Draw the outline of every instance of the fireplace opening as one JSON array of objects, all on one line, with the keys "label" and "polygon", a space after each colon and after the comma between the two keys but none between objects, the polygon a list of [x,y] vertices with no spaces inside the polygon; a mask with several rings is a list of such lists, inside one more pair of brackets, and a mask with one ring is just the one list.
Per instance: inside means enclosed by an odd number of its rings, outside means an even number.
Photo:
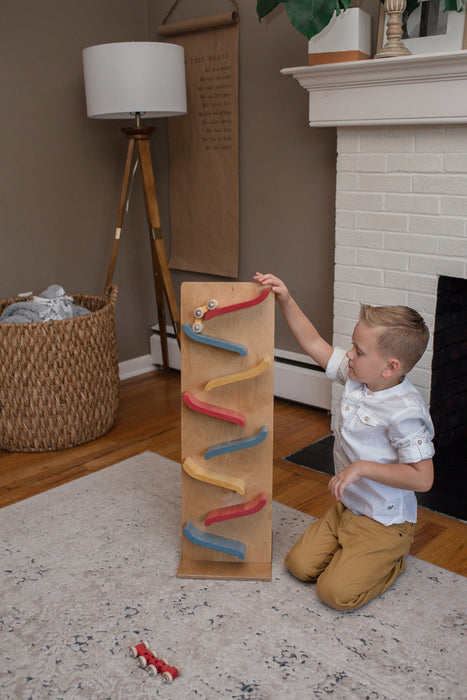
[{"label": "fireplace opening", "polygon": [[435,429],[434,485],[429,493],[417,494],[419,504],[426,507],[460,519],[467,520],[467,461],[466,457],[467,435],[467,280],[440,275],[438,282],[437,299],[433,345],[430,410]]}]

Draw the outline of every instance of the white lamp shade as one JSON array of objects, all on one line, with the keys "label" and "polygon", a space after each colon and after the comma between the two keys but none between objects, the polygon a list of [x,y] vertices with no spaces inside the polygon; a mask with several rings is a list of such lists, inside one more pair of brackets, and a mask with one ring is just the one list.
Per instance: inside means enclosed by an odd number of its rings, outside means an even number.
[{"label": "white lamp shade", "polygon": [[87,111],[88,117],[117,119],[129,118],[138,112],[145,117],[163,117],[180,115],[187,113],[184,49],[179,45],[155,42],[126,42],[96,45],[83,49],[83,63]]}]

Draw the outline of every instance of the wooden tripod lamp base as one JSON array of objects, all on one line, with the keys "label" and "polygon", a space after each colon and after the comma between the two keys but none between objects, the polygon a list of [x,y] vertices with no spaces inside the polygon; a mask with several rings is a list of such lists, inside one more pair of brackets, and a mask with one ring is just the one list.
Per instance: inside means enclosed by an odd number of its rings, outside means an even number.
[{"label": "wooden tripod lamp base", "polygon": [[123,227],[124,216],[127,209],[131,191],[132,167],[135,156],[140,165],[148,225],[154,282],[164,370],[168,370],[169,366],[165,304],[166,300],[177,340],[180,346],[180,317],[174,292],[164,243],[161,230],[160,218],[149,142],[155,127],[140,127],[138,118],[136,126],[122,129],[128,138],[128,146],[116,229],[106,282],[106,288],[112,281],[115,264]]}]

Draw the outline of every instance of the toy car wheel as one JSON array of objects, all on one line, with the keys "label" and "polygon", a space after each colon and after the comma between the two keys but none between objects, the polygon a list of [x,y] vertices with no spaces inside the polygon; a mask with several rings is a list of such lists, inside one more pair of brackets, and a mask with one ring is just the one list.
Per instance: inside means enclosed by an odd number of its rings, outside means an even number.
[{"label": "toy car wheel", "polygon": [[199,322],[195,322],[192,326],[192,328],[193,332],[197,333],[201,333],[204,327],[204,325],[203,324]]},{"label": "toy car wheel", "polygon": [[167,659],[162,657],[161,659],[160,657],[160,661],[165,665],[169,665],[169,663]]},{"label": "toy car wheel", "polygon": [[159,655],[153,650],[149,650],[151,655],[157,659],[159,658]]},{"label": "toy car wheel", "polygon": [[173,679],[172,675],[169,672],[165,671],[162,675],[162,679],[164,683],[172,683]]},{"label": "toy car wheel", "polygon": [[155,665],[151,664],[149,664],[147,668],[148,674],[151,676],[156,676],[158,673],[157,667]]},{"label": "toy car wheel", "polygon": [[197,307],[194,312],[194,316],[197,318],[203,318],[204,314],[203,308],[201,307]]},{"label": "toy car wheel", "polygon": [[177,672],[178,676],[181,676],[182,674],[182,670],[180,666],[176,665],[173,666],[173,667]]},{"label": "toy car wheel", "polygon": [[135,646],[131,646],[130,648],[129,646],[129,655],[133,658],[137,658],[138,654],[138,653]]},{"label": "toy car wheel", "polygon": [[140,643],[148,650],[149,650],[149,645],[147,641],[144,640]]},{"label": "toy car wheel", "polygon": [[219,303],[216,299],[212,299],[208,301],[206,305],[209,310],[212,310],[218,307]]},{"label": "toy car wheel", "polygon": [[139,656],[138,659],[138,663],[141,668],[146,668],[147,666],[147,661],[145,657],[143,656]]}]

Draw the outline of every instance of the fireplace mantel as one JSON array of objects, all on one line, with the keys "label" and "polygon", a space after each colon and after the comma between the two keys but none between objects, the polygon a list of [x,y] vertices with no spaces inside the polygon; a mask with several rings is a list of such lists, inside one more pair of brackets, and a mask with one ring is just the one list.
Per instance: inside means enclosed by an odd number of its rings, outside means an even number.
[{"label": "fireplace mantel", "polygon": [[467,124],[467,50],[433,54],[422,54],[393,58],[377,59],[282,69],[282,74],[296,78],[309,93],[309,124],[314,127],[337,126],[405,125],[410,124]]}]

